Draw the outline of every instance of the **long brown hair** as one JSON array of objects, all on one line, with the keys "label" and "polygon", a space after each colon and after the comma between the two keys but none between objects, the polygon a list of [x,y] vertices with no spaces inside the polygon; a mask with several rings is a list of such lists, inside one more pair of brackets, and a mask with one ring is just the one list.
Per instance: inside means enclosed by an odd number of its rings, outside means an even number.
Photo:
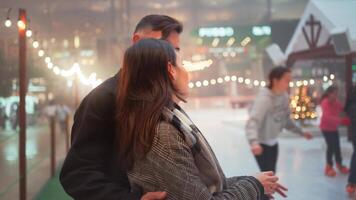
[{"label": "long brown hair", "polygon": [[176,56],[174,48],[167,41],[152,39],[143,39],[138,42],[126,50],[124,57],[123,67],[120,73],[119,81],[117,90],[116,111],[116,117],[117,128],[116,141],[118,146],[119,160],[125,164],[127,169],[131,169],[135,161],[143,157],[150,150],[156,131],[157,126],[161,119],[161,114],[164,107],[170,105],[172,101],[172,95],[177,92],[172,83],[168,71],[168,62],[176,67]]}]

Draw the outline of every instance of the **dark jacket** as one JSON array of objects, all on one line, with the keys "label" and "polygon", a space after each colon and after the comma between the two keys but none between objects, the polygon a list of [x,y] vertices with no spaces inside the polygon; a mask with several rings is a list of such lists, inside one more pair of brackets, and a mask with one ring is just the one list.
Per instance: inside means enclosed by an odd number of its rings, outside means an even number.
[{"label": "dark jacket", "polygon": [[345,107],[344,109],[347,114],[352,122],[352,124],[356,123],[356,87],[354,86],[348,93],[347,99],[346,100]]},{"label": "dark jacket", "polygon": [[72,130],[71,143],[72,145],[66,158],[63,165],[60,176],[61,183],[66,192],[76,200],[95,200],[102,199],[109,200],[140,199],[141,194],[130,193],[130,189],[126,172],[117,161],[117,156],[115,146],[115,111],[116,87],[118,79],[118,74],[106,81],[91,92],[84,98],[76,112],[74,118],[74,122]]}]

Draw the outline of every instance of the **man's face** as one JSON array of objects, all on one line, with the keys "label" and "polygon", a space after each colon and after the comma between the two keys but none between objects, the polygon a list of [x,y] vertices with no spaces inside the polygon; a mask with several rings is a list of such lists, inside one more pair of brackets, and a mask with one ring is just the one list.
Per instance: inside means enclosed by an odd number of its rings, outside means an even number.
[{"label": "man's face", "polygon": [[[133,41],[134,43],[140,40],[141,39],[148,38],[161,39],[162,37],[162,32],[160,31],[140,31],[142,32],[135,33],[133,37]],[[172,31],[169,35],[165,40],[166,40],[171,43],[174,48],[178,51],[180,50],[180,35],[176,31]]]},{"label": "man's face", "polygon": [[178,33],[175,31],[173,31],[173,33],[172,31],[166,39],[167,41],[171,43],[174,48],[178,51],[180,51],[180,39],[179,35],[180,37],[179,33]]}]

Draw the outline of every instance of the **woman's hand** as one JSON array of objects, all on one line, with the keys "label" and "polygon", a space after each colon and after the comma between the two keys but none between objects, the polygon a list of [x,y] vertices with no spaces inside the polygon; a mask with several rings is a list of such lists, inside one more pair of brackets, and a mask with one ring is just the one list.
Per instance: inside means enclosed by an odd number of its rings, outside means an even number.
[{"label": "woman's hand", "polygon": [[282,185],[278,183],[279,178],[277,176],[276,177],[272,171],[267,171],[269,172],[263,172],[256,175],[254,177],[259,180],[262,185],[263,185],[265,192],[265,194],[269,196],[271,198],[273,198],[273,194],[277,192],[279,194],[283,197],[286,197],[285,191],[287,191],[287,188]]},{"label": "woman's hand", "polygon": [[143,196],[142,196],[141,200],[165,200],[167,196],[167,193],[165,192],[149,192],[147,193]]},{"label": "woman's hand", "polygon": [[253,154],[257,156],[262,154],[263,150],[263,148],[260,144],[256,143],[257,144],[252,144],[251,146],[251,150]]}]

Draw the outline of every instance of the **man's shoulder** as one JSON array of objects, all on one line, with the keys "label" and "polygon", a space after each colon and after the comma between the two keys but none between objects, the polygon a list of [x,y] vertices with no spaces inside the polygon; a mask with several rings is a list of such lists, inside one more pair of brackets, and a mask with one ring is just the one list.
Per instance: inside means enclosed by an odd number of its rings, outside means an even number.
[{"label": "man's shoulder", "polygon": [[115,105],[116,90],[117,86],[118,76],[116,75],[106,80],[101,84],[94,89],[88,94],[85,96],[80,105],[76,113],[90,112],[94,112],[98,114],[101,113],[110,113],[114,111]]}]

